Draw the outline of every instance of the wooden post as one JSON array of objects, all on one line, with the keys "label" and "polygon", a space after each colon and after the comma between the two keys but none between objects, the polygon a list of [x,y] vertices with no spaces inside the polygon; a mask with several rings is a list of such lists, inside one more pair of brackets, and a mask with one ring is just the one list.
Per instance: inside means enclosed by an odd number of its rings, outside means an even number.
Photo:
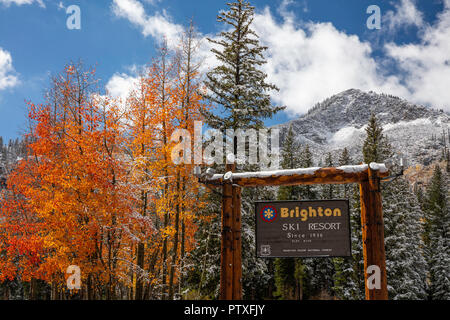
[{"label": "wooden post", "polygon": [[[223,300],[242,300],[242,273],[241,240],[241,188],[238,186],[233,186],[232,181],[227,181],[223,184],[222,207],[222,240],[221,245],[222,249],[221,258],[221,277],[220,298]],[[226,163],[226,171],[236,172],[236,163]],[[237,138],[235,135],[233,143],[233,154],[235,159],[237,153]]]},{"label": "wooden post", "polygon": [[[380,179],[377,171],[368,168],[368,179],[360,183],[361,216],[364,263],[365,289],[366,300],[388,300],[386,266],[385,257],[384,234],[384,230],[380,184]],[[372,265],[380,267],[380,288],[369,289],[368,284],[368,280],[369,276],[367,272],[367,268]]]},{"label": "wooden post", "polygon": [[241,187],[232,186],[233,202],[233,212],[232,225],[233,247],[233,300],[242,300],[242,257],[241,234]]},{"label": "wooden post", "polygon": [[232,232],[233,204],[232,206],[233,198],[232,185],[230,182],[223,183],[222,192],[222,213],[221,256],[221,267],[220,290],[220,300],[231,300],[233,297],[233,256],[232,247],[233,243]]}]

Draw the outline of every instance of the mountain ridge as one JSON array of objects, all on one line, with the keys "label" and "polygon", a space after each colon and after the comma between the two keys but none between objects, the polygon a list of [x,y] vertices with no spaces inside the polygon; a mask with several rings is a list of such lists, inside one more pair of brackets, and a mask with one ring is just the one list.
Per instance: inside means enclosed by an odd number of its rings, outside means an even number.
[{"label": "mountain ridge", "polygon": [[378,121],[383,126],[384,132],[393,146],[397,154],[409,158],[411,164],[421,164],[426,165],[439,159],[443,148],[449,145],[450,125],[450,115],[442,110],[437,110],[414,104],[395,96],[384,94],[379,94],[372,91],[366,92],[356,89],[349,89],[332,96],[317,104],[306,113],[298,118],[273,127],[280,129],[280,138],[282,143],[289,127],[293,127],[296,139],[302,145],[308,144],[314,153],[322,159],[327,152],[336,152],[347,147],[355,161],[361,161],[361,149],[365,134],[365,128],[372,113],[376,115]]}]

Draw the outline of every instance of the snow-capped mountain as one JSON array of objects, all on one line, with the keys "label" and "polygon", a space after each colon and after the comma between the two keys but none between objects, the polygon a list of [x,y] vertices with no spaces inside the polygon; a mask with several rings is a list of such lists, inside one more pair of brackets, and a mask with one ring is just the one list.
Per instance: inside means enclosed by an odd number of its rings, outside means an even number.
[{"label": "snow-capped mountain", "polygon": [[413,104],[394,96],[372,92],[365,92],[355,89],[350,89],[331,97],[311,108],[307,114],[281,125],[275,126],[280,129],[281,142],[291,125],[300,144],[309,144],[314,154],[322,157],[325,153],[337,151],[347,147],[355,161],[360,161],[363,141],[365,137],[365,130],[370,116],[373,112],[384,128],[384,133],[389,139],[397,154],[408,158],[410,164],[422,164],[427,165],[441,157],[444,146],[449,144],[450,122],[450,115],[442,110],[436,110]]}]

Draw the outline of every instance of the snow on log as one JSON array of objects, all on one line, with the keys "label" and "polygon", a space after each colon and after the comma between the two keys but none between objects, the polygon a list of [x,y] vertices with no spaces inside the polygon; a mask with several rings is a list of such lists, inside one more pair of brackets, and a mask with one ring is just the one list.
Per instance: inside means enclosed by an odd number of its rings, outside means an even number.
[{"label": "snow on log", "polygon": [[[220,183],[224,181],[231,181],[235,184],[245,187],[255,186],[282,185],[294,185],[303,184],[307,185],[314,184],[337,184],[358,183],[368,179],[368,173],[369,165],[363,163],[362,165],[344,166],[334,168],[322,168],[318,167],[268,171],[252,172],[234,173],[228,172],[225,180],[223,174],[215,174],[206,182],[216,183]],[[384,164],[373,163],[369,164],[371,169],[378,172],[378,177],[384,177],[388,176],[388,170]]]},{"label": "snow on log", "polygon": [[373,171],[378,171],[382,173],[388,172],[389,171],[385,164],[375,163],[373,162],[369,164],[370,169],[375,170]]},{"label": "snow on log", "polygon": [[[233,181],[237,179],[254,178],[260,178],[280,176],[301,175],[310,175],[314,174],[317,170],[322,169],[319,167],[312,168],[305,168],[291,169],[281,170],[267,171],[253,172],[233,173],[231,177],[232,177]],[[209,180],[221,180],[224,175],[222,174],[216,174]]]}]

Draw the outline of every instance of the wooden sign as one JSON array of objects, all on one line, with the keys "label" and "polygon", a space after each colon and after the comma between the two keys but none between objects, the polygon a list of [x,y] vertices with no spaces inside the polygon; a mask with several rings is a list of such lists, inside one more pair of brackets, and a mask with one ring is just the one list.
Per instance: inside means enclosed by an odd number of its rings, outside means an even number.
[{"label": "wooden sign", "polygon": [[349,214],[349,205],[348,200],[322,200],[318,201],[264,201],[255,203],[256,229],[256,244],[257,256],[263,258],[272,257],[338,257],[351,256],[351,246]]}]

